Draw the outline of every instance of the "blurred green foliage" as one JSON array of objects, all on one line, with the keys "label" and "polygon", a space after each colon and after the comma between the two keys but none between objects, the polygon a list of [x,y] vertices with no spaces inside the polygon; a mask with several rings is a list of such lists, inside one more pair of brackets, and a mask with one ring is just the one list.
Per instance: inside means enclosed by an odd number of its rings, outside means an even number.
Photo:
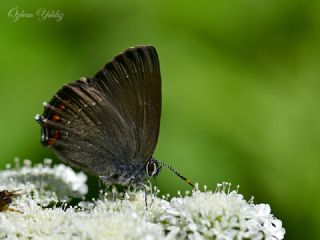
[{"label": "blurred green foliage", "polygon": [[[0,105],[1,113],[0,124],[1,168],[16,156],[40,161],[46,156],[60,162],[50,151],[39,144],[39,127],[33,119],[35,114],[43,111],[41,103],[48,100],[64,84],[83,76],[91,76],[115,55],[130,46],[141,44],[150,44],[156,46],[160,58],[163,83],[163,107],[160,136],[155,157],[167,162],[194,181],[214,187],[217,182],[228,181],[241,186],[240,190],[248,198],[254,194],[256,202],[265,202],[270,204],[275,215],[282,220],[287,232],[286,239],[320,239],[320,195],[319,191],[320,173],[320,107],[320,47],[320,1],[276,0],[262,1],[244,0],[210,1],[129,1],[49,1],[45,2],[31,1],[1,1],[0,6],[0,54]],[[42,21],[35,17],[14,22],[7,14],[15,6],[26,12],[36,13],[37,9],[58,10],[65,15],[60,22],[50,19]],[[167,170],[163,170],[158,179],[158,183],[163,193],[174,193],[179,189],[189,189],[186,185]],[[97,189],[97,182],[91,178],[91,189]]]}]

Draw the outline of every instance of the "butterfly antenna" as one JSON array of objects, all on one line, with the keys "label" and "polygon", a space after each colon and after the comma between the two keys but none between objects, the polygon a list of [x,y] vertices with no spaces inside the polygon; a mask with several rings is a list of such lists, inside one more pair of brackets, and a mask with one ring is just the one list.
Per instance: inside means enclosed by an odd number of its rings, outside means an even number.
[{"label": "butterfly antenna", "polygon": [[160,164],[166,167],[173,172],[180,178],[186,182],[187,183],[194,188],[195,187],[194,184],[192,184],[190,180],[187,178],[183,176],[172,167],[166,163],[159,160],[157,160]]}]

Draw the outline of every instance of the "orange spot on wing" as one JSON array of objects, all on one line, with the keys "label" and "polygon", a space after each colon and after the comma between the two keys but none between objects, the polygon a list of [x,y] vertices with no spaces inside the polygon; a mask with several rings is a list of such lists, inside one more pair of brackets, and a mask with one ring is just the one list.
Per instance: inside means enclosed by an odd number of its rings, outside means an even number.
[{"label": "orange spot on wing", "polygon": [[49,145],[53,145],[57,143],[57,141],[60,137],[60,130],[56,129],[58,130],[55,130],[52,137],[47,140],[47,142]]},{"label": "orange spot on wing", "polygon": [[57,139],[53,138],[49,138],[47,141],[48,144],[50,145],[54,145],[57,141]]},{"label": "orange spot on wing", "polygon": [[60,135],[60,130],[55,130],[53,137],[53,138],[58,139],[59,139]]},{"label": "orange spot on wing", "polygon": [[65,105],[62,104],[58,106],[59,109],[63,111],[65,110]]},{"label": "orange spot on wing", "polygon": [[61,120],[61,117],[58,115],[53,115],[52,118],[53,121],[57,122]]}]

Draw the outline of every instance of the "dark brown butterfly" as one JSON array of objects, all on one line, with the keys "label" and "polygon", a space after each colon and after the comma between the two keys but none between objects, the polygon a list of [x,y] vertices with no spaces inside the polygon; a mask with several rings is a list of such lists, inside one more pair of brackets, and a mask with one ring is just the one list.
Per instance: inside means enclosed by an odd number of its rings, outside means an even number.
[{"label": "dark brown butterfly", "polygon": [[157,142],[159,133],[161,110],[161,82],[159,60],[155,48],[151,46],[138,46],[128,49],[117,56],[93,77],[89,77],[67,84],[54,95],[50,102],[46,103],[43,115],[37,115],[36,119],[42,127],[41,141],[43,145],[50,147],[60,158],[68,163],[100,177],[106,185],[118,184],[126,186],[132,184],[141,186],[148,176],[157,176],[162,164],[173,171],[192,186],[191,182],[182,176],[165,163],[154,159],[153,155]]}]

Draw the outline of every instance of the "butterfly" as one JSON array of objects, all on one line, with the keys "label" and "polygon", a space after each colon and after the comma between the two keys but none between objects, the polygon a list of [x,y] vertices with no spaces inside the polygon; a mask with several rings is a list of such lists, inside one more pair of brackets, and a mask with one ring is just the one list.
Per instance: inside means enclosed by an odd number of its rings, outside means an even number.
[{"label": "butterfly", "polygon": [[99,177],[107,185],[119,184],[124,186],[137,185],[142,185],[148,177],[153,177],[157,176],[162,166],[166,166],[193,187],[191,182],[176,171],[170,166],[164,162],[154,159],[153,154],[157,144],[160,126],[161,108],[161,81],[159,60],[156,50],[153,46],[137,46],[128,49],[114,58],[92,77],[87,77],[67,84],[60,89],[48,103],[44,103],[44,111],[42,115],[36,115],[36,119],[41,126],[41,143],[50,148],[62,160],[74,166]]}]

